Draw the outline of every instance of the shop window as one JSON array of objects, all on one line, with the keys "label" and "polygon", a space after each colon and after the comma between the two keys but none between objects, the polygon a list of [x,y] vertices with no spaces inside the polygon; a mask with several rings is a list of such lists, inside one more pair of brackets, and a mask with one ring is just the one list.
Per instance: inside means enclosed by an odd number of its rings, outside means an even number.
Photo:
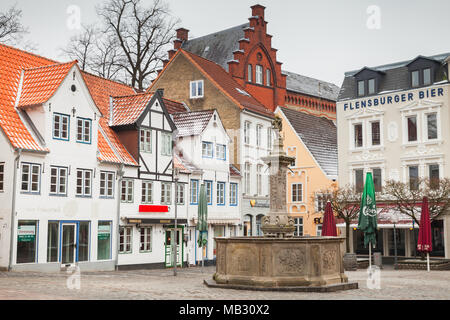
[{"label": "shop window", "polygon": [[38,232],[38,221],[32,221],[18,220],[17,243],[17,255],[16,259],[17,263],[37,263],[36,247]]},{"label": "shop window", "polygon": [[150,252],[152,249],[151,242],[152,228],[150,227],[143,227],[145,228],[140,228],[140,252]]},{"label": "shop window", "polygon": [[83,261],[88,261],[89,259],[89,254],[90,248],[89,244],[90,234],[90,222],[88,221],[82,221],[79,223],[78,238],[78,261],[82,262]]},{"label": "shop window", "polygon": [[97,245],[97,259],[100,260],[107,260],[111,259],[111,222],[109,221],[100,221],[98,222]]},{"label": "shop window", "polygon": [[59,222],[55,221],[57,222],[49,222],[48,225],[47,249],[47,262],[57,262],[58,260],[59,238]]}]

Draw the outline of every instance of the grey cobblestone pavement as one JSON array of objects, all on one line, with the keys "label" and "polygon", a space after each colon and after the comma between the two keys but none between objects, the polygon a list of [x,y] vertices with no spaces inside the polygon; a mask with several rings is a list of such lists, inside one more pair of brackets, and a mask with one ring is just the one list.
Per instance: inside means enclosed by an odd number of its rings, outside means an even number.
[{"label": "grey cobblestone pavement", "polygon": [[450,299],[450,271],[435,271],[395,270],[388,268],[381,270],[381,289],[369,289],[366,284],[367,274],[366,270],[346,272],[350,281],[357,281],[360,289],[330,293],[273,292],[251,291],[211,288],[206,287],[203,283],[203,279],[210,279],[216,267],[205,267],[203,273],[199,267],[178,270],[178,275],[174,278],[172,270],[145,270],[106,272],[82,272],[80,279],[80,289],[69,289],[67,285],[68,274],[64,272],[51,274],[47,273],[19,272],[0,272],[0,299],[26,299],[40,300],[55,299],[109,299],[193,299],[212,300],[216,299],[239,300],[258,300],[271,299],[275,300],[306,299],[326,300],[345,299],[428,299],[436,300],[445,299]]}]

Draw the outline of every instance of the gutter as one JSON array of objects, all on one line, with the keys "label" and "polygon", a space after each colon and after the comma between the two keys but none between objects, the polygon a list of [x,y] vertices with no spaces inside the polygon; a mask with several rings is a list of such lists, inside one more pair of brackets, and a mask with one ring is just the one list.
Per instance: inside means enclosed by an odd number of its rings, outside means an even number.
[{"label": "gutter", "polygon": [[117,211],[115,232],[116,234],[116,253],[115,266],[115,270],[118,271],[118,266],[120,238],[119,234],[120,214],[120,203],[121,203],[120,199],[121,195],[121,185],[124,173],[123,169],[125,164],[121,164],[119,168],[119,170],[117,174],[119,179],[118,178],[117,197]]},{"label": "gutter", "polygon": [[10,228],[11,226],[10,237],[10,251],[9,260],[8,271],[11,271],[12,267],[13,260],[14,246],[14,228],[15,224],[16,208],[16,197],[17,175],[17,170],[19,163],[20,158],[22,151],[22,149],[17,149],[18,154],[17,155],[14,161],[13,185],[13,188],[11,213]]}]

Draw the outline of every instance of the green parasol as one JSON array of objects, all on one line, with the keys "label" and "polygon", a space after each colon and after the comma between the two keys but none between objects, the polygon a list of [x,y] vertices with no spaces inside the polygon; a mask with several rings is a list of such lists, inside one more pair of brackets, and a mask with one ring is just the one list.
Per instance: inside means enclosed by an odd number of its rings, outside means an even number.
[{"label": "green parasol", "polygon": [[198,203],[198,215],[197,230],[199,230],[199,234],[198,245],[202,247],[206,246],[207,242],[207,233],[208,229],[207,218],[207,212],[208,210],[206,193],[204,184],[202,184],[200,188],[200,191]]},{"label": "green parasol", "polygon": [[361,201],[360,212],[358,222],[358,227],[364,234],[364,244],[366,248],[369,243],[374,247],[376,243],[377,219],[377,213],[376,206],[374,185],[371,172],[367,173],[362,197]]}]

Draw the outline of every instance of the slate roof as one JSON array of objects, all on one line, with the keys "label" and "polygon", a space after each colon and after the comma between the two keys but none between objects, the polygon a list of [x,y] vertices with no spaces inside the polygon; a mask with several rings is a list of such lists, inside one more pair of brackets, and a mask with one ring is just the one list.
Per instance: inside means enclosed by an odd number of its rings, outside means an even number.
[{"label": "slate roof", "polygon": [[337,129],[333,122],[323,117],[319,117],[302,112],[280,107],[281,110],[292,127],[304,143],[327,176],[338,176],[338,163],[337,140]]},{"label": "slate roof", "polygon": [[110,126],[118,126],[132,124],[136,122],[144,110],[148,105],[153,95],[152,91],[147,93],[135,94],[128,96],[114,97],[112,101],[113,103],[113,116],[111,117]]},{"label": "slate roof", "polygon": [[249,22],[241,25],[193,39],[183,42],[182,49],[188,51],[204,58],[215,62],[227,71],[229,70],[227,62],[234,59],[233,52],[239,49],[239,40],[245,37],[244,29],[249,27]]},{"label": "slate roof", "polygon": [[377,85],[379,93],[406,90],[410,89],[410,75],[408,65],[415,60],[420,57],[434,61],[440,65],[436,73],[435,71],[433,82],[439,82],[446,79],[443,66],[446,59],[450,56],[450,52],[431,56],[422,56],[416,57],[410,60],[393,63],[370,68],[366,67],[357,70],[346,72],[339,95],[338,100],[345,100],[357,98],[357,82],[354,76],[365,68],[376,71],[383,72],[379,82]]},{"label": "slate roof", "polygon": [[293,91],[299,93],[322,98],[328,100],[337,101],[340,89],[339,87],[331,83],[312,78],[291,72],[287,71],[283,71],[281,72],[287,75],[286,82],[286,90]]},{"label": "slate roof", "polygon": [[215,111],[213,110],[203,110],[199,111],[180,113],[176,113],[172,115],[175,124],[178,130],[177,137],[192,136],[201,134],[206,127]]}]

